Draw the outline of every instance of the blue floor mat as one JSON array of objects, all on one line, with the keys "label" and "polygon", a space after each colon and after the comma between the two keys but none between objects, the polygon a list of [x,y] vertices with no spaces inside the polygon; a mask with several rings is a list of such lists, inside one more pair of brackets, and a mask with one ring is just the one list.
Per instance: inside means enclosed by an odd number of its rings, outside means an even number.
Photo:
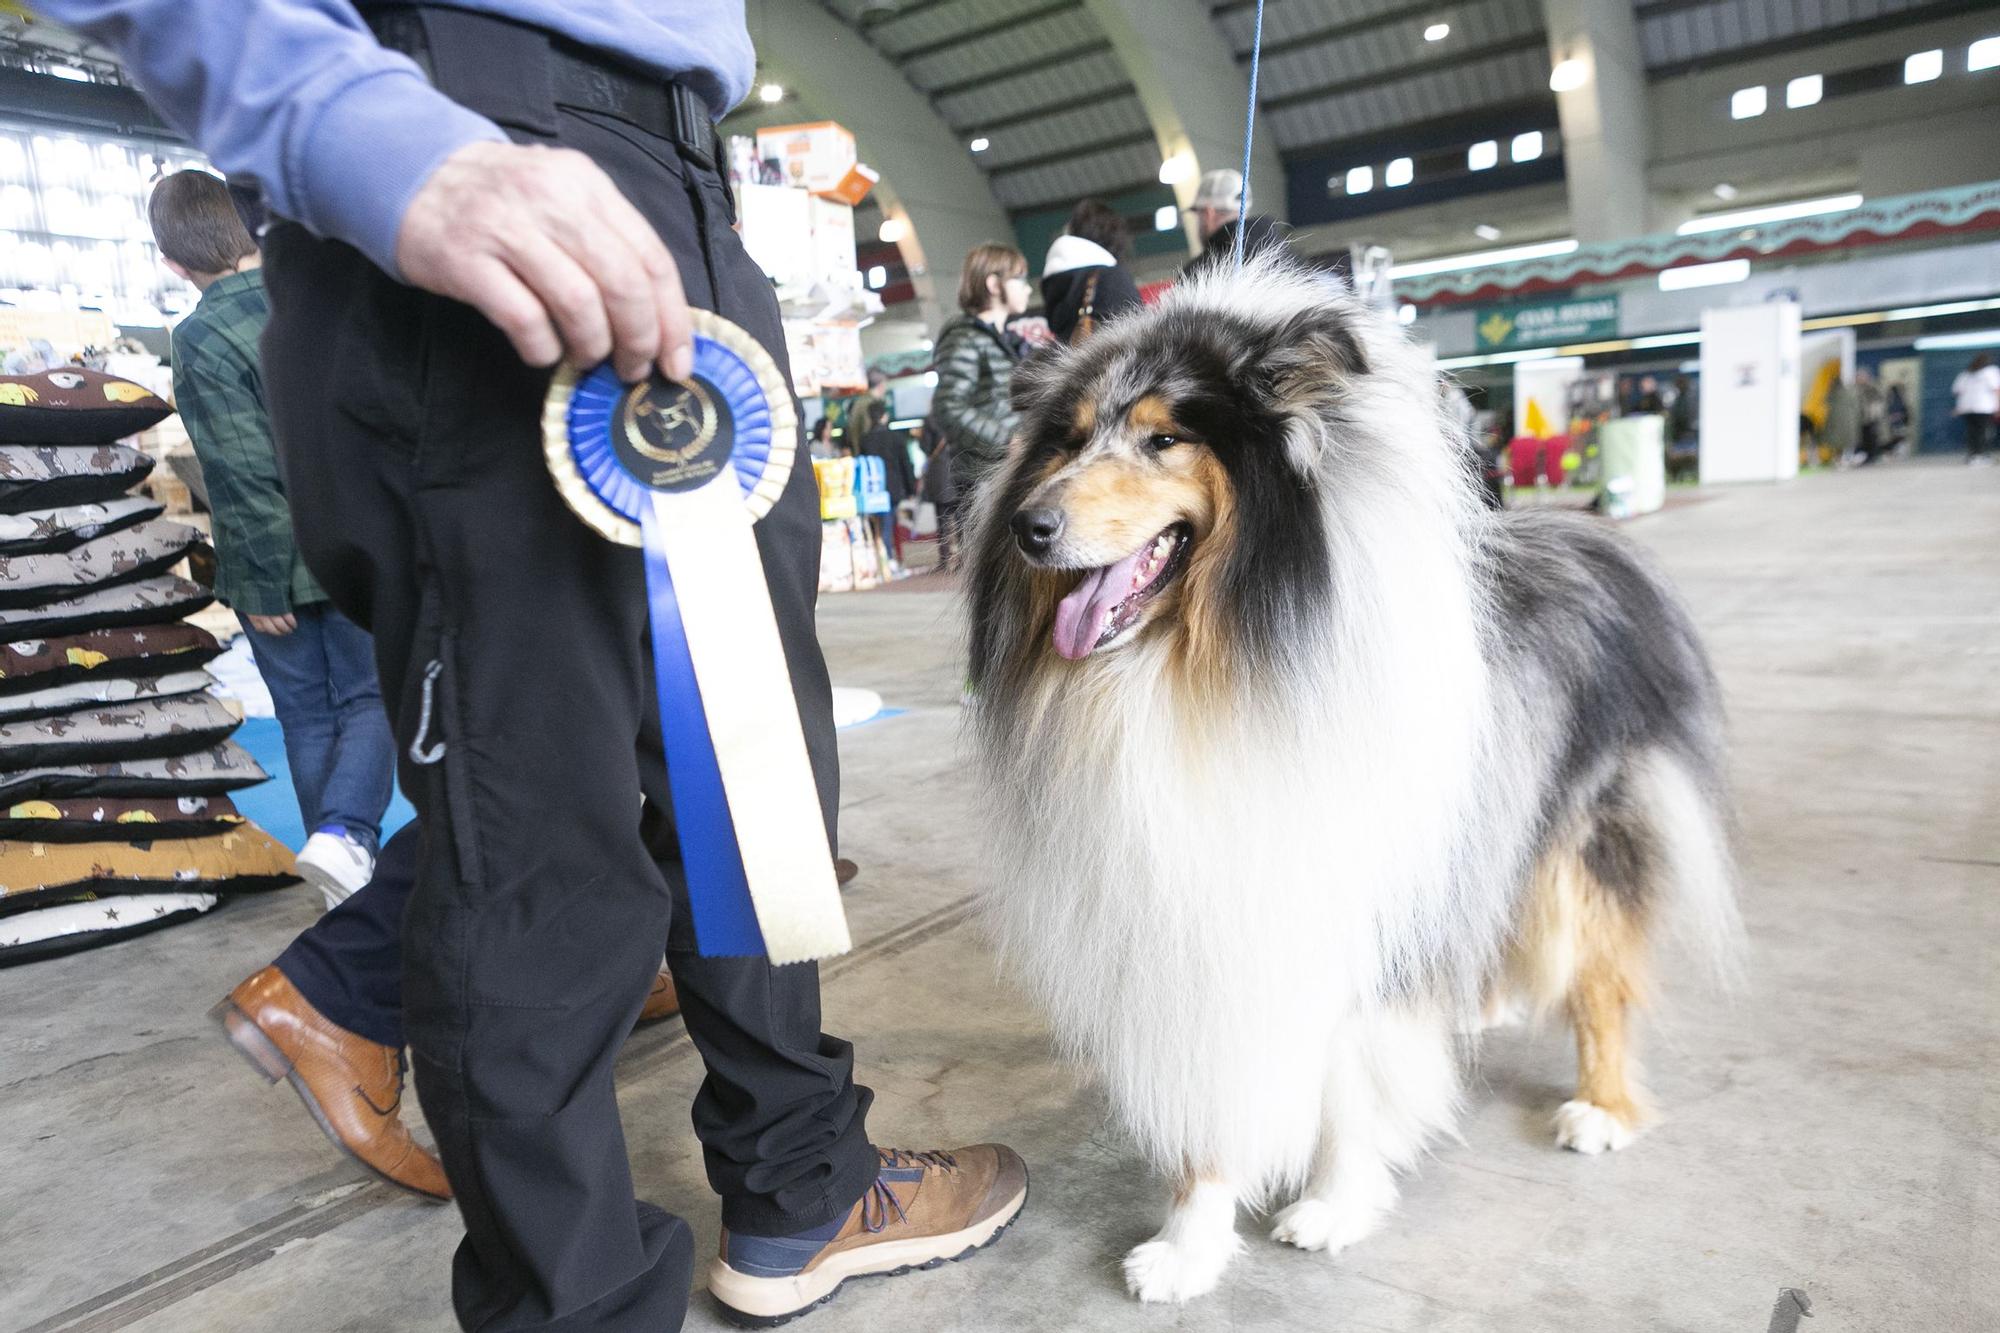
[{"label": "blue floor mat", "polygon": [[[231,795],[239,811],[293,850],[301,849],[308,835],[299,812],[295,788],[290,775],[280,724],[273,718],[247,718],[233,737],[271,776],[270,781]],[[384,817],[382,835],[383,840],[414,818],[415,812],[398,788]]]}]

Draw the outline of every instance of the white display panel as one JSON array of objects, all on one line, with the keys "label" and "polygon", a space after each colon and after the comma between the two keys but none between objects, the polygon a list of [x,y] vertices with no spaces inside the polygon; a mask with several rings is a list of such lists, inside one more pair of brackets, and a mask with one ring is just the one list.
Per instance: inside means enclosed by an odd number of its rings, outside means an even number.
[{"label": "white display panel", "polygon": [[1781,303],[1715,308],[1703,312],[1701,323],[1700,481],[1708,483],[1779,481],[1795,477],[1799,468],[1800,342],[1800,307],[1794,303]]}]

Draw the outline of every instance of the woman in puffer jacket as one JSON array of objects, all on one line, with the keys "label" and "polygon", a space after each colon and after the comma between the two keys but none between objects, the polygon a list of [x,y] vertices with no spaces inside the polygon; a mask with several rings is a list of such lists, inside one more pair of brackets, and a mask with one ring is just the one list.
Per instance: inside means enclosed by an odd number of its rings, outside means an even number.
[{"label": "woman in puffer jacket", "polygon": [[[935,366],[937,378],[930,415],[950,454],[950,468],[957,502],[952,508],[963,509],[982,481],[1004,455],[1018,420],[1009,396],[1013,368],[1024,350],[1019,339],[1005,328],[1008,319],[1025,311],[1032,294],[1025,258],[1018,250],[995,243],[975,247],[967,256],[957,295],[961,313],[946,323],[938,338]],[[948,523],[950,515],[940,513],[940,521]]]}]

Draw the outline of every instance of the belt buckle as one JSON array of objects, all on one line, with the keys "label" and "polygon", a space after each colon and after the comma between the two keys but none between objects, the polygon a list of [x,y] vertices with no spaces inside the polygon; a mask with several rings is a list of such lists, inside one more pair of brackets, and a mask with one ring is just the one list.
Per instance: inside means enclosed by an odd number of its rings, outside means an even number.
[{"label": "belt buckle", "polygon": [[710,170],[717,168],[715,131],[705,103],[685,85],[677,82],[668,85],[669,103],[674,113],[673,137],[683,153],[693,159],[697,165]]}]

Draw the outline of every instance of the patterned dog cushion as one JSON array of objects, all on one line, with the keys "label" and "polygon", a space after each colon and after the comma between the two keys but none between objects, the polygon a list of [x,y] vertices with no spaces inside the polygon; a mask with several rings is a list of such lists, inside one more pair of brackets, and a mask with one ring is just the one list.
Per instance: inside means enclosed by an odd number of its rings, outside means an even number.
[{"label": "patterned dog cushion", "polygon": [[74,798],[54,800],[31,800],[0,809],[0,839],[22,839],[41,842],[151,841],[162,838],[188,838],[210,836],[244,824],[245,820],[226,796],[184,796],[175,798]]},{"label": "patterned dog cushion", "polygon": [[166,623],[184,618],[214,603],[213,592],[176,575],[163,574],[130,583],[85,590],[78,595],[38,606],[0,610],[0,641],[66,635],[99,628]]},{"label": "patterned dog cushion", "polygon": [[53,553],[69,550],[95,537],[118,531],[162,514],[165,506],[145,496],[127,496],[107,502],[28,511],[16,514],[0,514],[0,556]]},{"label": "patterned dog cushion", "polygon": [[150,456],[126,446],[109,444],[92,447],[0,444],[0,512],[11,513],[54,508],[72,504],[99,503],[119,498],[149,475],[155,463]]},{"label": "patterned dog cushion", "polygon": [[76,595],[84,589],[132,582],[165,572],[204,539],[195,528],[162,519],[152,519],[120,532],[100,536],[61,554],[0,556],[0,608],[36,606]]},{"label": "patterned dog cushion", "polygon": [[204,893],[153,893],[142,895],[122,895],[28,910],[0,921],[0,969],[86,950],[194,920],[217,905],[217,895]]},{"label": "patterned dog cushion", "polygon": [[258,827],[248,823],[217,836],[188,839],[163,839],[148,843],[42,843],[26,841],[0,843],[0,917],[49,905],[119,894],[141,894],[150,892],[235,894],[280,888],[298,882],[294,854]]},{"label": "patterned dog cushion", "polygon": [[0,723],[0,767],[15,769],[89,763],[107,760],[157,759],[208,749],[225,739],[241,722],[223,701],[205,692],[171,698],[142,700],[32,719]]},{"label": "patterned dog cushion", "polygon": [[105,629],[52,638],[17,640],[0,645],[0,696],[20,694],[89,679],[153,676],[197,668],[219,655],[222,649],[211,634],[189,623],[145,627]]},{"label": "patterned dog cushion", "polygon": [[18,376],[0,376],[0,440],[31,444],[105,444],[148,428],[172,413],[172,406],[144,386],[127,379],[88,369],[69,367]]},{"label": "patterned dog cushion", "polygon": [[0,804],[11,805],[37,799],[53,800],[66,797],[176,797],[182,795],[215,795],[238,790],[266,780],[269,775],[234,741],[225,741],[211,749],[169,758],[37,767],[13,772],[0,771]]},{"label": "patterned dog cushion", "polygon": [[198,692],[217,682],[207,671],[175,671],[156,677],[134,678],[88,679],[19,694],[0,695],[0,724],[31,718],[72,712],[100,705],[130,702],[138,699],[170,697]]}]

